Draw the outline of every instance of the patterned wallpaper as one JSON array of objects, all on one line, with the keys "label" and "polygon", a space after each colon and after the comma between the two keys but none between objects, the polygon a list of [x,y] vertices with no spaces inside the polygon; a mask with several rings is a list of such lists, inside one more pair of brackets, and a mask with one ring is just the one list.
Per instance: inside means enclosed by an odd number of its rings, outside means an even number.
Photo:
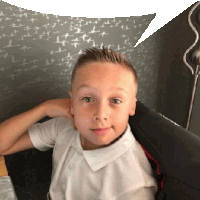
[{"label": "patterned wallpaper", "polygon": [[[87,48],[107,46],[125,54],[128,59],[134,64],[140,79],[141,69],[138,64],[136,66],[134,60],[135,51],[134,46],[155,16],[151,14],[142,16],[108,18],[94,18],[74,17],[66,16],[66,17],[40,13],[23,9],[4,2],[0,0],[0,99],[1,121],[14,115],[23,112],[48,99],[55,98],[60,98],[68,96],[68,91],[70,87],[70,79],[72,70],[75,63],[82,50]],[[139,93],[143,90],[139,90]]]},{"label": "patterned wallpaper", "polygon": [[106,46],[118,51],[124,53],[134,66],[138,74],[139,80],[139,85],[137,98],[149,107],[154,109],[180,125],[185,126],[187,115],[189,102],[191,97],[191,87],[193,80],[190,72],[183,62],[183,55],[188,47],[194,42],[195,36],[188,24],[187,17],[192,6],[187,9],[149,37],[135,48],[133,47],[154,18],[152,14],[140,16],[108,18],[91,18],[50,15],[27,10],[0,1],[0,108],[1,114],[0,123],[8,118],[32,108],[42,102],[49,99],[66,97],[70,88],[70,80],[73,67],[82,50],[88,48]]}]

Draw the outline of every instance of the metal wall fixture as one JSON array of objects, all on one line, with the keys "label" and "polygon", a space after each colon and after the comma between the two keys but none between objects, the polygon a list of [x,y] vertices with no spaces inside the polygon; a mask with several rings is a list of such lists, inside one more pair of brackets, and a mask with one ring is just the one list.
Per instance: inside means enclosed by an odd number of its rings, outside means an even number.
[{"label": "metal wall fixture", "polygon": [[[189,13],[188,16],[188,22],[190,26],[194,32],[196,36],[195,42],[188,48],[184,54],[183,59],[183,60],[185,64],[189,69],[194,77],[193,87],[192,90],[192,94],[189,107],[189,111],[186,124],[186,129],[188,130],[189,128],[193,106],[196,89],[196,88],[198,77],[200,74],[200,68],[199,70],[200,64],[200,45],[199,43],[197,47],[195,47],[196,45],[199,41],[199,34],[195,27],[193,25],[191,21],[191,17],[196,8],[200,5],[200,4],[199,0],[193,7]],[[194,64],[196,69],[194,70],[187,61],[186,58],[187,54],[190,55],[190,60],[192,64]],[[200,11],[199,11],[196,16],[196,20],[200,26]],[[192,53],[189,53],[190,52]]]}]

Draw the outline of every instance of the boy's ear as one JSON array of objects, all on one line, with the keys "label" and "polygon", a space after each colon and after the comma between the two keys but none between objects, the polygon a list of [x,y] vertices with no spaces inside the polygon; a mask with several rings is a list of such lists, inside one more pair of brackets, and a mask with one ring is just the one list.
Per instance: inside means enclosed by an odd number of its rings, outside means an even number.
[{"label": "boy's ear", "polygon": [[129,114],[130,116],[134,116],[136,108],[137,97],[136,99],[136,96],[131,106]]},{"label": "boy's ear", "polygon": [[72,95],[72,91],[70,89],[68,92],[70,96],[71,103],[71,107],[70,110],[72,115],[74,115],[73,101],[72,98],[73,100]]},{"label": "boy's ear", "polygon": [[68,92],[70,96],[71,100],[72,98],[72,91],[70,89]]}]

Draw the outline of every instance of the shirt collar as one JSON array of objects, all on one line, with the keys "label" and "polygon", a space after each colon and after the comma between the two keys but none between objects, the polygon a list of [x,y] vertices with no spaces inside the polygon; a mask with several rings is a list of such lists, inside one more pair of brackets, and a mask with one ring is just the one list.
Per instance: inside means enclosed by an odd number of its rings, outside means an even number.
[{"label": "shirt collar", "polygon": [[131,131],[130,126],[131,125],[127,124],[127,127],[125,132],[119,140],[109,146],[102,148],[91,150],[83,150],[81,144],[80,138],[80,134],[81,133],[77,132],[78,133],[74,139],[73,143],[72,141],[72,146],[77,149],[77,150],[82,152],[88,164],[94,172],[95,171],[96,171],[107,165],[112,162],[119,157],[129,149],[131,145],[134,145],[136,141]]}]

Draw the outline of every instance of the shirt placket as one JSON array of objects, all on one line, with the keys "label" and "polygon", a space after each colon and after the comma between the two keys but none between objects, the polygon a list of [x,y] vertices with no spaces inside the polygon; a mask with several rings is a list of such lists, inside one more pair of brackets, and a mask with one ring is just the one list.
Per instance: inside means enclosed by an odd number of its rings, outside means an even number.
[{"label": "shirt placket", "polygon": [[66,163],[66,165],[64,173],[65,174],[62,180],[62,185],[64,190],[65,188],[65,187],[67,183],[67,182],[72,174],[73,174],[75,170],[78,166],[83,158],[83,156],[81,152],[76,150],[75,148],[74,150],[75,152],[73,156],[69,162],[70,163]]}]

